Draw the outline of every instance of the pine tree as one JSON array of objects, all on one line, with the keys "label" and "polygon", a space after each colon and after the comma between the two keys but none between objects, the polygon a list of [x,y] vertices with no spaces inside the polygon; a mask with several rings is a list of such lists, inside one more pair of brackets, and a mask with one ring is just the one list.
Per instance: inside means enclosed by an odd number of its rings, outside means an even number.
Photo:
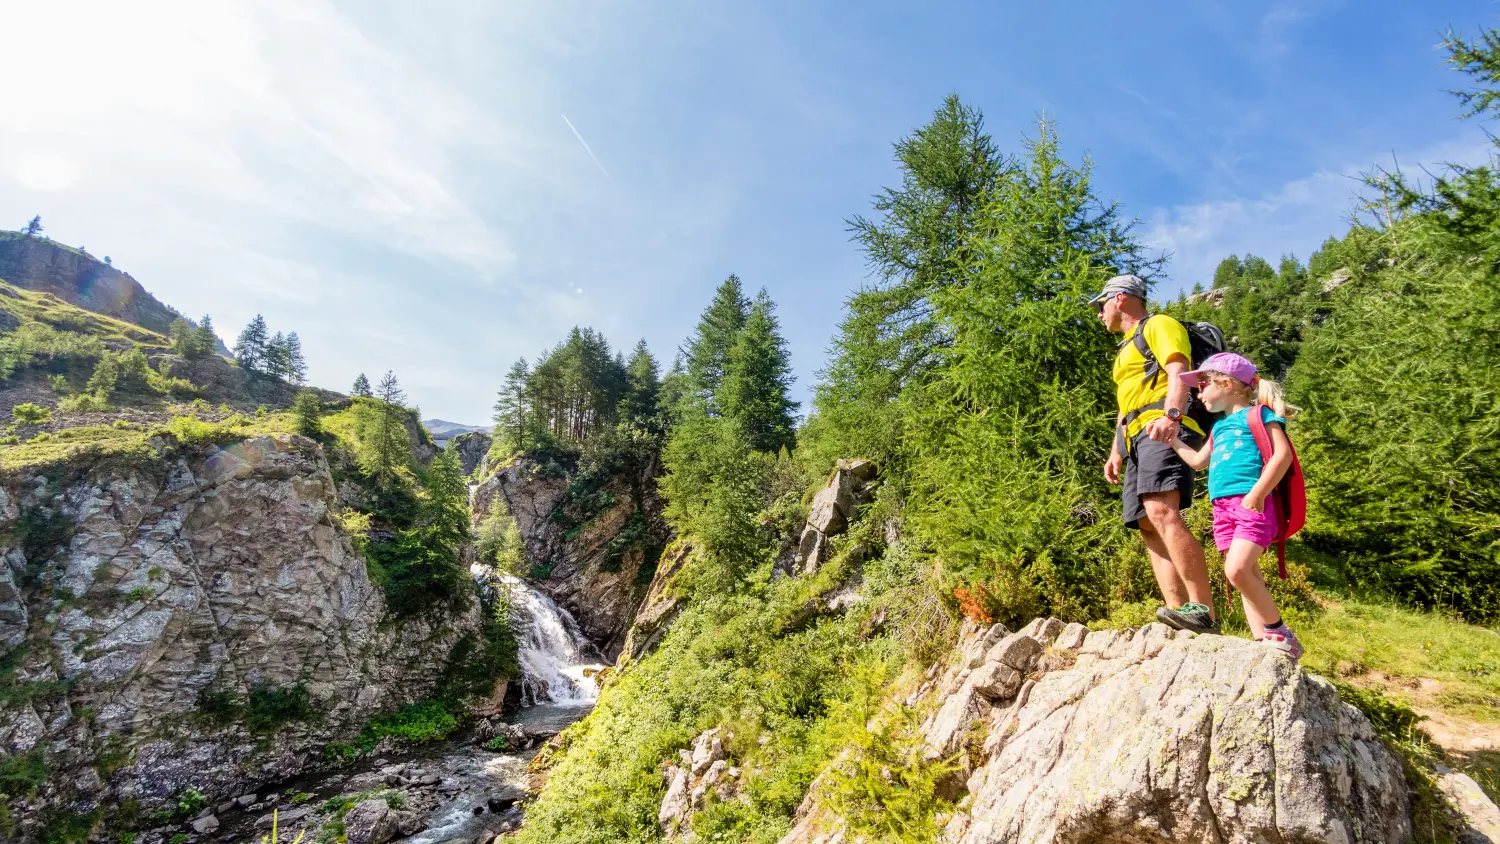
[{"label": "pine tree", "polygon": [[375,423],[374,438],[370,452],[370,464],[378,483],[387,487],[393,480],[398,469],[410,461],[410,442],[403,418],[407,414],[404,406],[405,396],[394,373],[389,370],[377,385],[374,396],[379,404]]},{"label": "pine tree", "polygon": [[190,359],[200,359],[216,353],[217,340],[210,316],[205,314],[201,319],[193,332],[192,341],[188,348],[186,356]]},{"label": "pine tree", "polygon": [[263,360],[263,371],[272,377],[287,380],[290,364],[290,352],[285,335],[279,331],[266,342]]},{"label": "pine tree", "polygon": [[525,450],[529,444],[528,429],[530,421],[527,404],[527,384],[530,373],[526,359],[521,357],[510,368],[495,405],[495,437],[510,450]]},{"label": "pine tree", "polygon": [[794,446],[794,412],[799,405],[787,397],[792,381],[788,352],[774,313],[774,304],[763,287],[751,307],[744,327],[738,335],[728,357],[718,402],[720,414],[738,423],[752,449],[772,453]]},{"label": "pine tree", "polygon": [[837,441],[827,440],[830,457],[858,453],[888,464],[893,457],[892,446],[902,440],[902,418],[896,399],[908,385],[923,383],[939,363],[950,336],[935,314],[932,298],[941,290],[966,283],[966,267],[972,266],[976,229],[994,192],[1019,169],[1016,161],[1000,152],[985,129],[983,114],[951,94],[934,113],[930,122],[895,144],[895,157],[901,168],[901,186],[883,190],[875,198],[873,219],[857,215],[849,219],[848,227],[863,249],[876,280],[853,295],[832,347],[824,382],[817,390],[815,423],[842,434]]},{"label": "pine tree", "polygon": [[299,385],[306,381],[306,364],[301,345],[300,338],[296,332],[291,332],[286,336],[285,343],[287,354],[287,372],[286,377],[289,382]]},{"label": "pine tree", "polygon": [[641,339],[637,344],[628,363],[624,366],[628,379],[628,385],[624,397],[621,401],[618,415],[621,420],[642,427],[655,425],[661,386],[657,363],[647,347],[645,339]]},{"label": "pine tree", "polygon": [[713,396],[722,381],[729,353],[739,332],[744,326],[750,303],[744,296],[740,280],[731,274],[717,289],[711,302],[703,313],[695,332],[682,351],[691,388],[695,395],[706,402],[713,413]]},{"label": "pine tree", "polygon": [[169,328],[169,334],[172,340],[174,352],[185,358],[190,357],[190,352],[193,341],[193,328],[185,318],[179,317],[173,320]]},{"label": "pine tree", "polygon": [[24,226],[22,230],[25,235],[29,237],[37,236],[44,231],[40,215],[36,215]]},{"label": "pine tree", "polygon": [[360,373],[355,380],[351,389],[351,394],[354,396],[371,397],[372,395],[370,384],[364,373]]},{"label": "pine tree", "polygon": [[233,352],[241,367],[252,374],[266,374],[268,347],[270,338],[266,321],[262,315],[258,314],[240,334],[236,342]]},{"label": "pine tree", "polygon": [[297,393],[294,404],[295,426],[297,433],[310,437],[318,437],[321,432],[321,401],[313,390],[302,390]]}]

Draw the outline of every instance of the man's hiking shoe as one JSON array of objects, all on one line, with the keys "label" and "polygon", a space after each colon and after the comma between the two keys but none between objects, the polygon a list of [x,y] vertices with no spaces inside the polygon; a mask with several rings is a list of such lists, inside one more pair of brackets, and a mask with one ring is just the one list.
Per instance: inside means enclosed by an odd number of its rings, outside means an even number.
[{"label": "man's hiking shoe", "polygon": [[1189,603],[1175,610],[1167,607],[1159,607],[1156,612],[1156,618],[1163,623],[1176,629],[1200,633],[1219,634],[1221,625],[1211,616],[1209,608],[1201,604]]},{"label": "man's hiking shoe", "polygon": [[1266,628],[1260,641],[1269,646],[1289,654],[1295,661],[1299,659],[1303,652],[1300,642],[1293,631],[1284,624],[1277,628]]}]

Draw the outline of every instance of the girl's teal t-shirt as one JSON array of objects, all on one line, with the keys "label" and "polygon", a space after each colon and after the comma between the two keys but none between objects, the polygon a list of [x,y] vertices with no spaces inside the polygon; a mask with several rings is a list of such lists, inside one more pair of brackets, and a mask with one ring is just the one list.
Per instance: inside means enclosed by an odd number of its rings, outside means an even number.
[{"label": "girl's teal t-shirt", "polygon": [[1246,407],[1219,420],[1212,429],[1212,452],[1209,470],[1208,487],[1209,499],[1214,499],[1247,494],[1253,489],[1261,474],[1264,463],[1250,430],[1248,413],[1253,410],[1263,413],[1262,418],[1267,424],[1276,423],[1285,425],[1285,420],[1266,406],[1257,404]]}]

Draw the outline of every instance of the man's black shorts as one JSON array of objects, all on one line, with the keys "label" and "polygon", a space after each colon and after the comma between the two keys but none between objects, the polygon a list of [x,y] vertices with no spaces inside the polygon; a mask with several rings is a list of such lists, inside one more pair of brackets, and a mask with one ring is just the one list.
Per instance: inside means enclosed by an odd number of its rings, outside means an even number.
[{"label": "man's black shorts", "polygon": [[[1195,473],[1167,444],[1151,440],[1144,431],[1136,437],[1123,461],[1123,519],[1127,527],[1139,529],[1137,523],[1146,516],[1141,495],[1158,492],[1177,491],[1179,495],[1179,510],[1185,510],[1190,506],[1194,491]],[[1195,449],[1201,446],[1203,438],[1184,426],[1179,434],[1184,443]]]}]

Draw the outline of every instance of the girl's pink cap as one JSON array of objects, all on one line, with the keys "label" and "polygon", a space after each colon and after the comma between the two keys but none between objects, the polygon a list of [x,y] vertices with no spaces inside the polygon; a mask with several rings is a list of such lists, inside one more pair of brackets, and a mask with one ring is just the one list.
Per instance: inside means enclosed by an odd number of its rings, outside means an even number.
[{"label": "girl's pink cap", "polygon": [[1188,386],[1196,386],[1200,384],[1204,372],[1211,371],[1223,373],[1247,385],[1252,385],[1257,377],[1257,368],[1253,363],[1241,355],[1225,352],[1215,354],[1204,360],[1198,369],[1182,373],[1180,377]]}]

